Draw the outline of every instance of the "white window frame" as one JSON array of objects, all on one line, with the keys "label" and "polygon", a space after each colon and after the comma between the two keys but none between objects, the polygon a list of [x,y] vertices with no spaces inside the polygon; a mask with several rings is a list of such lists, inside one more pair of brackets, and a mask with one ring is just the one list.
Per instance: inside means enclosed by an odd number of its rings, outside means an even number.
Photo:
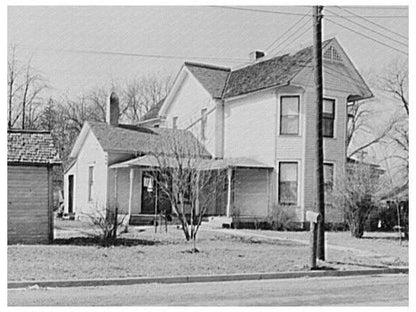
[{"label": "white window frame", "polygon": [[94,172],[95,166],[93,165],[89,165],[88,168],[88,183],[88,202],[92,202],[93,200],[94,179]]},{"label": "white window frame", "polygon": [[334,111],[333,128],[333,136],[331,137],[323,136],[324,139],[336,139],[337,137],[337,130],[336,132],[337,127],[336,124],[337,126],[337,99],[333,97],[325,96],[323,96],[323,100],[335,101],[334,102]]},{"label": "white window frame", "polygon": [[[278,121],[278,132],[279,136],[292,137],[301,137],[302,135],[302,95],[299,93],[280,93],[282,94],[278,94],[278,113],[277,117]],[[284,97],[298,97],[299,99],[298,121],[298,133],[296,134],[290,134],[282,133],[282,127],[281,123],[282,119],[282,98]]]},{"label": "white window frame", "polygon": [[[277,163],[277,204],[280,205],[285,205],[293,207],[300,207],[301,197],[301,189],[302,185],[301,181],[302,173],[301,161],[298,159],[279,159]],[[291,205],[289,204],[284,204],[280,203],[280,164],[282,163],[296,163],[297,165],[297,195],[296,204]]]}]

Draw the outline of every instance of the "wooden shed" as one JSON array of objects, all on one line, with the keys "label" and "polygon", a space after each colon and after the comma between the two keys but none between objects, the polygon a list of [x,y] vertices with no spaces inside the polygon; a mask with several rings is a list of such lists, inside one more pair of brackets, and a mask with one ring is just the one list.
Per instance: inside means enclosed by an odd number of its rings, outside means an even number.
[{"label": "wooden shed", "polygon": [[8,137],[8,244],[23,243],[27,244],[40,243],[47,243],[53,240],[53,166],[60,165],[58,153],[55,147],[50,133],[45,131],[9,130]]}]

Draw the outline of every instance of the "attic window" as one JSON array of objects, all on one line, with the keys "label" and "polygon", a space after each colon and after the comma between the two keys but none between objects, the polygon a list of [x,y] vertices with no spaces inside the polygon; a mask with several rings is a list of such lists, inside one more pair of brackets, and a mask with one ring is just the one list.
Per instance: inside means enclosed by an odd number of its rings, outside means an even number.
[{"label": "attic window", "polygon": [[323,55],[323,58],[326,60],[333,62],[337,62],[342,63],[343,61],[343,60],[337,49],[336,49],[332,46],[330,46],[325,52]]}]

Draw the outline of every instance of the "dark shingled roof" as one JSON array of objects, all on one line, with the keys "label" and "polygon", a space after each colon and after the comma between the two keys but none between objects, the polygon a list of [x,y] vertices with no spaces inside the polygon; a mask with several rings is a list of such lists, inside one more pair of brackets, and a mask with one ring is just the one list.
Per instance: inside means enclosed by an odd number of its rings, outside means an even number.
[{"label": "dark shingled roof", "polygon": [[152,119],[160,117],[158,115],[161,108],[163,104],[165,99],[163,99],[157,103],[153,106],[151,108],[141,119],[141,121],[143,121]]},{"label": "dark shingled roof", "polygon": [[14,130],[8,130],[8,150],[7,159],[8,163],[35,164],[47,165],[60,164],[60,160],[51,135],[50,132],[44,131]]},{"label": "dark shingled roof", "polygon": [[267,88],[279,85],[287,84],[298,73],[312,60],[312,47],[308,47],[292,55],[287,54],[285,55],[276,57],[263,61],[232,71],[224,93],[224,98],[228,98]]},{"label": "dark shingled roof", "polygon": [[185,65],[188,69],[202,85],[211,95],[214,98],[222,98],[224,88],[227,82],[231,69],[228,68],[211,65],[197,63],[185,62]]},{"label": "dark shingled roof", "polygon": [[200,144],[190,131],[177,129],[159,128],[151,128],[129,125],[120,125],[116,127],[103,122],[88,122],[92,131],[102,147],[106,151],[117,151],[131,153],[144,154],[157,151],[163,152],[163,141],[168,139],[172,136],[178,137],[185,142],[192,142],[200,147],[203,155],[210,156],[210,155]]}]

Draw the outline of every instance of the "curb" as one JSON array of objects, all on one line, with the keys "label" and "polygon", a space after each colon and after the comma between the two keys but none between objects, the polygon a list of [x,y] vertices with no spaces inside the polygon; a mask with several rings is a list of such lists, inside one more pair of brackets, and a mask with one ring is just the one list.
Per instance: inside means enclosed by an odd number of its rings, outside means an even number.
[{"label": "curb", "polygon": [[160,277],[146,277],[124,278],[102,279],[66,280],[24,281],[8,282],[8,289],[24,288],[33,286],[44,287],[77,287],[98,286],[121,285],[147,284],[150,283],[165,283],[163,284],[180,283],[211,282],[240,281],[245,280],[287,279],[291,278],[312,277],[338,277],[364,275],[395,274],[403,273],[407,275],[409,271],[408,267],[390,267],[392,268],[356,270],[336,271],[304,271],[288,272],[260,273],[211,275],[182,276]]}]

